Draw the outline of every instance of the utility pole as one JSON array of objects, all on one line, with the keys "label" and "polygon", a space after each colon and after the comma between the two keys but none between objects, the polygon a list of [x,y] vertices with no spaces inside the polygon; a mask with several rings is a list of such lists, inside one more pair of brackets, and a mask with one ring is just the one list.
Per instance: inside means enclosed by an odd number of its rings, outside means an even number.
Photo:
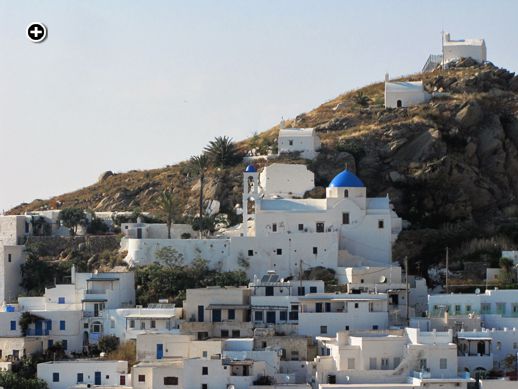
[{"label": "utility pole", "polygon": [[446,286],[446,293],[449,293],[449,249],[450,248],[446,247],[446,274],[445,278]]},{"label": "utility pole", "polygon": [[405,256],[404,260],[405,264],[405,273],[406,293],[406,313],[407,321],[408,327],[410,323],[409,312],[409,291],[408,272],[408,256]]}]

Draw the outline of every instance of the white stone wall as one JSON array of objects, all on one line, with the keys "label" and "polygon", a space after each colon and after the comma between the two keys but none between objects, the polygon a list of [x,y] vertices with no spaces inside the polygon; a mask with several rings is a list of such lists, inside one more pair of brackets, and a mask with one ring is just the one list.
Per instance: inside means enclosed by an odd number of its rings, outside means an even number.
[{"label": "white stone wall", "polygon": [[315,158],[317,154],[316,152],[320,147],[320,140],[312,128],[289,128],[287,129],[281,129],[278,138],[278,150],[279,154],[289,152],[300,152],[303,158],[311,159]]},{"label": "white stone wall", "polygon": [[260,185],[266,197],[271,197],[275,195],[286,197],[303,197],[305,192],[314,188],[314,173],[308,170],[305,165],[295,164],[287,164],[276,163],[265,167],[260,174]]},{"label": "white stone wall", "polygon": [[209,358],[214,355],[222,353],[222,340],[208,340],[202,341],[194,340],[192,335],[170,334],[164,334],[150,333],[137,336],[136,349],[137,347],[137,359],[141,361],[146,360],[153,360],[157,359],[157,344],[163,344],[163,358]]},{"label": "white stone wall", "polygon": [[423,86],[417,87],[412,86],[405,89],[403,86],[396,86],[399,84],[403,85],[408,84],[403,82],[401,83],[385,83],[385,108],[398,108],[398,101],[402,102],[401,103],[400,107],[408,107],[425,103],[430,99],[430,95],[424,90]]},{"label": "white stone wall", "polygon": [[24,250],[25,246],[17,245],[3,245],[0,240],[0,302],[15,302],[22,289],[20,285],[21,281],[21,265],[25,262],[26,258]]},{"label": "white stone wall", "polygon": [[[120,377],[125,375],[127,384],[129,384],[128,367],[127,361],[112,361],[90,360],[75,360],[73,361],[58,361],[41,363],[37,365],[37,377],[47,382],[50,389],[67,389],[77,384],[77,374],[82,372],[84,384],[89,384],[93,385],[95,382],[95,372],[101,372],[101,385],[111,385],[116,386],[120,384]],[[59,373],[59,382],[53,382],[53,373]]]}]

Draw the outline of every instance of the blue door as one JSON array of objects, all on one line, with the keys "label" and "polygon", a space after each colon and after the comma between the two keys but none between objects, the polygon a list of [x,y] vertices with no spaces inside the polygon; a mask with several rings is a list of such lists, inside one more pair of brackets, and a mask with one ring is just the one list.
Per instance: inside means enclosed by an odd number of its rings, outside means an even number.
[{"label": "blue door", "polygon": [[157,344],[156,347],[156,358],[158,359],[162,359],[163,357],[163,344]]},{"label": "blue door", "polygon": [[40,336],[43,335],[43,322],[41,320],[37,320],[35,323],[35,334],[36,336]]},{"label": "blue door", "polygon": [[99,371],[95,372],[95,382],[94,380],[95,385],[101,385],[101,372],[97,372]]}]

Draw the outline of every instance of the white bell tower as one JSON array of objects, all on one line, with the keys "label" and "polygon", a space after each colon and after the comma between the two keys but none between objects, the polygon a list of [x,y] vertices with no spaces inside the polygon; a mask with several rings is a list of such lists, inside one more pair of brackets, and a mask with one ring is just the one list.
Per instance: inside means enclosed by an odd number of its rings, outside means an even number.
[{"label": "white bell tower", "polygon": [[255,204],[259,197],[259,187],[258,180],[259,174],[256,169],[254,165],[248,165],[245,170],[243,177],[243,200],[242,204],[243,214],[243,236],[248,236],[248,219],[255,219]]}]

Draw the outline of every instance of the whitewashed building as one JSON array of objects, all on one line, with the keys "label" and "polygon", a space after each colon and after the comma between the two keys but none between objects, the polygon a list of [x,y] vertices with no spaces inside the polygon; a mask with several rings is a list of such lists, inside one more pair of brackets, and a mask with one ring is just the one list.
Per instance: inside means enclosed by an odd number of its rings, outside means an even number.
[{"label": "whitewashed building", "polygon": [[402,81],[398,82],[394,81],[390,82],[386,74],[385,85],[385,90],[384,95],[386,108],[395,108],[410,107],[416,105],[422,104],[430,100],[431,96],[425,89],[422,81],[416,81],[412,82],[408,81]]},{"label": "whitewashed building", "polygon": [[445,32],[443,36],[443,63],[447,64],[452,61],[462,58],[471,58],[480,63],[481,63],[487,60],[487,53],[485,41],[484,39],[466,39],[452,40],[449,33]]},{"label": "whitewashed building", "polygon": [[87,359],[83,360],[53,361],[37,364],[37,377],[45,381],[50,389],[68,389],[78,384],[82,384],[86,387],[103,386],[123,387],[130,383],[130,376],[128,373],[128,362],[96,359]]},{"label": "whitewashed building", "polygon": [[338,331],[361,330],[369,329],[376,330],[387,329],[389,325],[388,304],[388,299],[386,294],[368,294],[318,293],[299,297],[300,307],[298,331],[300,335],[306,335],[314,337],[319,336],[334,336]]},{"label": "whitewashed building", "polygon": [[209,260],[209,265],[224,270],[233,270],[240,267],[251,277],[255,274],[263,274],[273,269],[282,277],[298,275],[301,260],[305,269],[320,266],[333,269],[350,266],[390,266],[392,262],[392,245],[402,228],[402,221],[393,210],[388,197],[368,198],[364,183],[347,169],[337,175],[326,190],[326,199],[269,198],[261,194],[258,171],[251,165],[244,171],[243,220],[240,236],[231,236],[212,239],[123,239],[122,247],[128,250],[126,261],[131,264],[146,264],[154,261],[156,251],[162,247],[171,247],[181,254],[186,265],[199,257]]},{"label": "whitewashed building", "polygon": [[278,154],[287,153],[300,152],[300,154],[303,158],[310,159],[314,159],[317,155],[320,148],[320,139],[313,128],[283,128],[283,122],[281,122],[281,129],[279,130],[278,141]]},{"label": "whitewashed building", "polygon": [[466,388],[467,384],[475,381],[464,375],[458,375],[456,346],[452,341],[452,332],[422,332],[416,329],[408,328],[404,330],[377,331],[339,332],[333,338],[319,337],[319,342],[321,355],[316,360],[316,383],[322,388],[362,387],[367,388],[404,388],[427,387],[448,388],[461,387]]}]

